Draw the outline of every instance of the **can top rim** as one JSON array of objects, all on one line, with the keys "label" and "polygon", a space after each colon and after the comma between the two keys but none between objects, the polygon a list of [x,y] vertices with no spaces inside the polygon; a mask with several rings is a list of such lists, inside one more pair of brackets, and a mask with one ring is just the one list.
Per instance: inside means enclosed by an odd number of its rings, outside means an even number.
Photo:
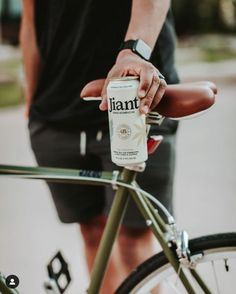
[{"label": "can top rim", "polygon": [[113,81],[125,81],[134,80],[138,80],[139,78],[139,76],[125,76],[123,77],[113,77],[108,80]]}]

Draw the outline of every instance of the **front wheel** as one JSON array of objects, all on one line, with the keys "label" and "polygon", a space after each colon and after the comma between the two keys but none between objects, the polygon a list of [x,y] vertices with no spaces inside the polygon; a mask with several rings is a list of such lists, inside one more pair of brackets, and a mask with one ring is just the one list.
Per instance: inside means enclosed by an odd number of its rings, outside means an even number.
[{"label": "front wheel", "polygon": [[[236,233],[221,233],[223,234],[218,234],[206,236],[190,240],[189,245],[191,256],[195,256],[202,252],[203,257],[197,261],[196,269],[212,293],[222,294],[233,293],[235,288],[234,281],[236,284]],[[144,294],[157,292],[151,290],[157,288],[159,284],[162,290],[161,293],[166,293],[170,294],[175,293],[187,293],[177,275],[162,251],[149,259],[136,268],[120,286],[117,290],[115,294],[125,294],[129,293]],[[184,269],[196,292],[197,293],[204,293],[195,281],[189,272],[189,270]]]}]

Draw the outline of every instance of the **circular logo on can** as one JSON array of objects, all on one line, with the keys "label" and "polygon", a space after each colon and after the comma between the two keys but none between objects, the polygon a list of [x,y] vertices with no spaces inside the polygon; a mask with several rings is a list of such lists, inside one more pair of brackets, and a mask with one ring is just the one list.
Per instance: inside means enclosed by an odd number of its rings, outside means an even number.
[{"label": "circular logo on can", "polygon": [[128,125],[124,124],[122,124],[118,126],[116,130],[116,132],[119,138],[123,140],[127,140],[131,135],[131,129]]}]

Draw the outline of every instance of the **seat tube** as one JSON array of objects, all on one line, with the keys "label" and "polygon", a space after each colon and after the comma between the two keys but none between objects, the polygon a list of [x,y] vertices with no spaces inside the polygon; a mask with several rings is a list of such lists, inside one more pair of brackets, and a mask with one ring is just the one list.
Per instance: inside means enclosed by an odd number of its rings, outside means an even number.
[{"label": "seat tube", "polygon": [[[108,218],[107,223],[104,230],[95,260],[91,276],[91,281],[89,287],[87,291],[88,294],[95,294],[99,293],[103,280],[106,270],[109,259],[113,245],[117,234],[122,220],[128,203],[128,190],[124,187],[119,187],[116,192],[110,212]],[[123,182],[129,183],[135,178],[136,172],[131,170],[125,169],[124,167],[122,174],[122,178]]]}]

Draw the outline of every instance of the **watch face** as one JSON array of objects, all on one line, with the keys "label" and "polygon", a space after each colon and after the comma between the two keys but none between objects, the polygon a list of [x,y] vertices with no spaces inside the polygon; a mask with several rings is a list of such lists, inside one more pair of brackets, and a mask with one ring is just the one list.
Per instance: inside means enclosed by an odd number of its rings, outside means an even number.
[{"label": "watch face", "polygon": [[143,57],[148,60],[150,59],[151,53],[151,49],[145,42],[140,39],[138,39],[135,44],[135,51]]}]

